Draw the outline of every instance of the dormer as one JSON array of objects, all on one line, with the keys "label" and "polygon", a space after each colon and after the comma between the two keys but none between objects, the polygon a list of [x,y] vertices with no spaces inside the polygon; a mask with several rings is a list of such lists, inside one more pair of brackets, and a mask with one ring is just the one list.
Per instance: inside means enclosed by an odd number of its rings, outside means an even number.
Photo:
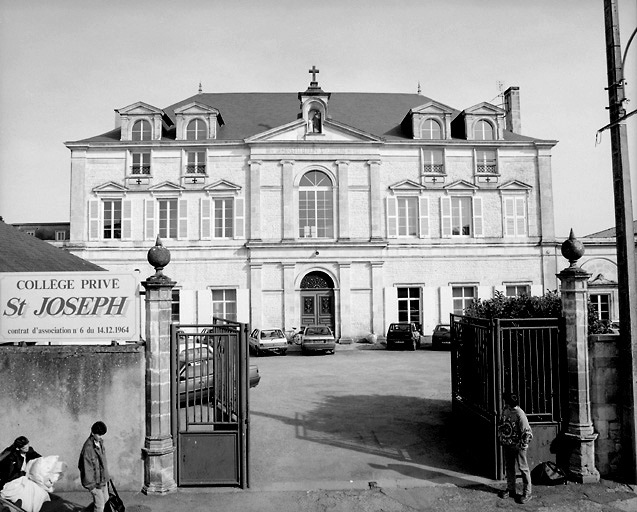
[{"label": "dormer", "polygon": [[328,115],[328,104],[331,94],[323,91],[316,80],[316,74],[320,71],[313,66],[309,71],[313,77],[308,88],[305,92],[298,92],[298,98],[301,104],[301,116],[305,123],[306,137],[312,137],[321,136],[323,133],[323,124]]},{"label": "dormer", "polygon": [[162,132],[162,122],[165,115],[161,109],[142,102],[138,102],[123,108],[114,110],[119,114],[121,123],[121,141],[152,141],[161,140]]},{"label": "dormer", "polygon": [[443,140],[451,138],[451,120],[454,110],[447,106],[435,101],[430,102],[410,110],[402,124],[403,128],[413,139],[426,140]]},{"label": "dormer", "polygon": [[216,139],[217,131],[217,127],[224,124],[222,116],[218,110],[202,103],[195,101],[174,109],[176,120],[176,140],[189,140],[193,141],[211,139]]},{"label": "dormer", "polygon": [[494,141],[503,140],[503,136],[505,125],[505,111],[497,107],[486,102],[482,102],[461,112],[451,123],[452,135],[455,138],[464,139],[474,141]]}]

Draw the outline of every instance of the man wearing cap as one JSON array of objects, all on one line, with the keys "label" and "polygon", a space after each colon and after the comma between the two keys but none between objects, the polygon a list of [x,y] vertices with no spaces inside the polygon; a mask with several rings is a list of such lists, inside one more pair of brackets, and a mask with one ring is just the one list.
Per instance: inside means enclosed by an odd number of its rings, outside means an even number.
[{"label": "man wearing cap", "polygon": [[91,434],[83,445],[78,464],[82,486],[89,490],[92,496],[95,512],[103,512],[105,505],[109,499],[108,484],[110,477],[108,473],[107,463],[103,438],[107,431],[106,425],[102,421],[98,421],[91,426]]}]

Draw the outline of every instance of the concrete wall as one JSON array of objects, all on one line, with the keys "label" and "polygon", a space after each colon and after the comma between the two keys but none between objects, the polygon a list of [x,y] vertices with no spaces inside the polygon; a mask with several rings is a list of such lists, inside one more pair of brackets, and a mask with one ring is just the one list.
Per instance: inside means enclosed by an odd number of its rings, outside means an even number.
[{"label": "concrete wall", "polygon": [[77,463],[82,445],[90,433],[90,427],[97,420],[105,421],[108,429],[105,439],[109,468],[118,489],[139,491],[143,484],[143,465],[141,449],[144,445],[145,405],[145,354],[143,345],[119,346],[0,346],[0,450],[12,443],[17,436],[26,435],[36,451],[43,455],[58,455],[68,466],[66,473],[56,486],[56,490],[82,490]]},{"label": "concrete wall", "polygon": [[620,477],[621,431],[621,382],[618,370],[619,366],[619,335],[590,335],[589,340],[589,358],[591,410],[594,428],[598,436],[595,445],[595,465],[603,478]]}]

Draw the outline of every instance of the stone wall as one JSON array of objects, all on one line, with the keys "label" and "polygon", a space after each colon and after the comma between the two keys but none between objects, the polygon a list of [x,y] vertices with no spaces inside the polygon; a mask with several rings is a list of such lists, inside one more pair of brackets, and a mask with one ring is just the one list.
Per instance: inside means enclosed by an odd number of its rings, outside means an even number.
[{"label": "stone wall", "polygon": [[609,479],[618,477],[620,473],[621,431],[621,403],[620,378],[618,373],[619,363],[619,335],[591,335],[588,340],[589,350],[590,384],[590,393],[593,424],[598,436],[595,446],[595,464],[602,477]]},{"label": "stone wall", "polygon": [[9,445],[20,435],[27,436],[35,450],[44,455],[58,455],[68,466],[63,478],[55,486],[56,490],[82,490],[77,464],[81,447],[90,433],[90,426],[99,419],[106,423],[108,431],[104,438],[110,471],[118,489],[139,491],[143,483],[143,463],[141,449],[144,445],[145,405],[145,354],[143,345],[101,346],[0,346],[0,450]]}]

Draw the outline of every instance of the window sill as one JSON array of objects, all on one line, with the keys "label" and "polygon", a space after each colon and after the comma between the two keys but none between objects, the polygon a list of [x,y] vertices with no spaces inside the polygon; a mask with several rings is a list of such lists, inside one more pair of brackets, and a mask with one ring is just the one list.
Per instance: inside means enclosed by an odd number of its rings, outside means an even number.
[{"label": "window sill", "polygon": [[440,184],[445,184],[447,176],[446,173],[424,173],[420,175],[422,176],[423,183]]}]

